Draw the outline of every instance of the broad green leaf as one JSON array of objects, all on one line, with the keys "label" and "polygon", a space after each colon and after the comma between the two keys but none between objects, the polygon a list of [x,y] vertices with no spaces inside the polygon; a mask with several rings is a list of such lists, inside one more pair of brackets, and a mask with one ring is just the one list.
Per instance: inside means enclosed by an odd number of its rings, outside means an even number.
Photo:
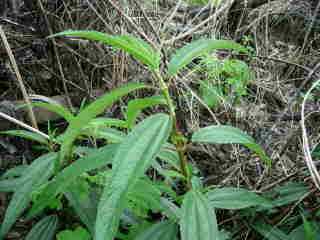
[{"label": "broad green leaf", "polygon": [[79,187],[70,186],[66,192],[64,194],[66,197],[70,205],[74,210],[79,217],[80,219],[85,225],[92,235],[94,234],[94,222],[95,222],[98,203],[98,196],[90,187],[88,193],[83,193]]},{"label": "broad green leaf", "polygon": [[159,105],[166,105],[166,100],[161,96],[153,96],[151,97],[131,100],[128,104],[128,106],[126,114],[127,117],[127,121],[129,128],[132,128],[135,124],[136,119],[143,109],[154,106]]},{"label": "broad green leaf", "polygon": [[[126,134],[118,130],[111,128],[102,128],[104,129],[99,129],[96,131],[90,131],[82,134],[86,135],[91,136],[97,139],[104,139],[108,141],[108,143],[118,143],[122,142],[125,138]],[[174,145],[167,142],[163,146],[161,150],[158,154],[157,157],[177,170],[180,170],[179,160],[179,156]],[[152,166],[156,169],[159,169],[155,166]]]},{"label": "broad green leaf", "polygon": [[278,228],[265,223],[262,221],[260,221],[252,225],[253,229],[257,231],[258,233],[264,237],[264,239],[271,240],[292,240],[285,233]]},{"label": "broad green leaf", "polygon": [[55,215],[50,215],[52,216],[47,216],[43,218],[33,226],[33,227],[26,237],[25,240],[53,240],[55,237],[55,233],[58,227],[58,217]]},{"label": "broad green leaf", "polygon": [[19,177],[25,173],[25,171],[28,167],[29,166],[25,164],[23,165],[19,165],[12,168],[8,170],[3,174],[0,177],[0,179],[5,179]]},{"label": "broad green leaf", "polygon": [[182,216],[180,221],[181,239],[184,240],[219,240],[219,233],[215,213],[208,200],[201,192],[195,190],[191,190],[185,195],[182,206]]},{"label": "broad green leaf", "polygon": [[37,133],[24,130],[10,130],[8,131],[4,131],[0,132],[0,134],[4,134],[13,136],[20,137],[37,142],[44,145],[48,145],[48,139],[47,139],[39,134],[37,134]]},{"label": "broad green leaf", "polygon": [[77,227],[74,231],[70,230],[66,230],[62,231],[61,232],[57,234],[57,240],[91,240],[91,237],[87,230],[81,227]]},{"label": "broad green leaf", "polygon": [[171,59],[168,66],[168,73],[170,77],[175,75],[183,68],[190,63],[195,59],[214,50],[222,49],[229,50],[234,50],[247,53],[247,49],[234,41],[226,40],[205,39],[201,39],[192,42],[181,48],[176,51],[175,55]]},{"label": "broad green leaf", "polygon": [[68,186],[73,183],[77,177],[86,172],[102,167],[111,162],[115,151],[118,145],[108,145],[106,146],[91,152],[87,155],[81,158],[74,162],[70,165],[62,170],[54,179],[50,181],[43,191],[39,198],[34,204],[31,209],[29,213],[29,217],[37,214],[45,208],[47,204],[54,200],[57,195],[66,191]]},{"label": "broad green leaf", "polygon": [[173,222],[167,221],[162,221],[164,222],[157,223],[153,225],[137,236],[134,240],[176,240],[177,238],[178,229],[177,225]]},{"label": "broad green leaf", "polygon": [[26,165],[20,165],[10,169],[3,174],[0,178],[0,192],[13,192],[15,191],[24,183],[25,179],[21,177],[22,175],[26,173],[26,169],[30,166]]},{"label": "broad green leaf", "polygon": [[264,210],[272,208],[279,207],[293,203],[299,201],[304,197],[307,197],[309,190],[307,186],[305,184],[301,183],[290,182],[288,184],[274,188],[273,190],[269,192],[264,194],[266,198],[271,199],[272,199],[270,206],[262,206],[257,209],[259,210]]},{"label": "broad green leaf", "polygon": [[112,176],[110,186],[105,187],[104,191],[99,203],[95,229],[95,240],[110,240],[114,239],[119,223],[120,216],[125,207],[126,198],[129,188],[133,186],[151,164],[157,154],[170,135],[172,123],[168,115],[162,114],[156,114],[146,119],[137,125],[120,144],[113,160]]},{"label": "broad green leaf", "polygon": [[43,102],[32,102],[32,105],[36,107],[43,108],[60,116],[66,120],[69,123],[73,120],[74,116],[68,109],[58,103],[52,103],[54,102],[49,103]]},{"label": "broad green leaf", "polygon": [[261,197],[255,193],[244,189],[238,188],[227,187],[225,188],[218,188],[211,190],[207,192],[207,196],[210,202],[210,205],[215,208],[228,209],[241,209],[249,207],[261,205],[263,206],[271,203],[266,199],[262,197]]},{"label": "broad green leaf", "polygon": [[215,126],[211,126],[202,128],[196,132],[192,135],[192,142],[206,143],[217,144],[241,144],[245,146],[254,152],[269,166],[271,165],[271,160],[266,154],[260,145],[256,144],[253,138],[248,135],[239,129],[231,126],[217,125]]},{"label": "broad green leaf", "polygon": [[302,199],[305,195],[306,196],[309,191],[309,188],[303,183],[298,183],[290,182],[284,186],[278,187],[273,190],[276,192],[277,198],[276,198],[272,201],[272,205],[276,207],[278,207],[292,203]]},{"label": "broad green leaf", "polygon": [[63,32],[52,35],[51,37],[64,36],[78,37],[85,39],[98,41],[124,51],[130,54],[135,58],[144,64],[146,64],[151,70],[155,70],[159,68],[160,62],[160,53],[153,50],[154,49],[142,40],[129,35],[117,35],[113,36],[108,34],[95,31],[78,31],[68,30]]},{"label": "broad green leaf", "polygon": [[21,178],[9,179],[1,180],[0,183],[0,192],[14,192],[24,183],[24,179],[20,177]]},{"label": "broad green leaf", "polygon": [[33,191],[37,190],[40,186],[46,182],[48,178],[52,175],[53,171],[54,162],[57,157],[57,153],[51,153],[42,156],[32,162],[32,164],[27,168],[25,173],[22,177],[24,183],[18,187],[13,195],[5,214],[5,216],[1,226],[0,233],[0,239],[3,239],[12,226],[20,215],[30,203]]},{"label": "broad green leaf", "polygon": [[137,180],[136,184],[129,190],[127,194],[127,198],[129,203],[129,207],[128,208],[138,217],[143,217],[147,218],[148,216],[149,210],[155,211],[160,211],[161,208],[160,203],[161,192],[153,182],[147,178],[142,178],[138,180]]},{"label": "broad green leaf", "polygon": [[125,86],[114,90],[109,93],[105,94],[89,105],[78,114],[72,121],[68,127],[64,135],[63,139],[64,139],[60,152],[60,162],[62,162],[65,157],[70,154],[73,143],[75,140],[81,133],[84,127],[94,118],[98,115],[102,113],[106,108],[110,106],[116,101],[120,98],[135,90],[147,87],[143,84],[129,84]]}]

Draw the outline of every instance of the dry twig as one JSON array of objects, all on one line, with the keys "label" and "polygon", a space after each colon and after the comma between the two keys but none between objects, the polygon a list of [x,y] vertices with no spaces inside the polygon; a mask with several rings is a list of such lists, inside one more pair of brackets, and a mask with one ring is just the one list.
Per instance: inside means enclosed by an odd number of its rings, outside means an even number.
[{"label": "dry twig", "polygon": [[13,54],[4,32],[1,25],[0,26],[0,32],[1,38],[6,50],[8,55],[13,69],[16,75],[16,78],[24,99],[27,105],[29,117],[32,125],[35,129],[38,129],[37,121],[36,120],[29,97],[28,98],[28,94],[23,82],[22,77],[19,70]]}]

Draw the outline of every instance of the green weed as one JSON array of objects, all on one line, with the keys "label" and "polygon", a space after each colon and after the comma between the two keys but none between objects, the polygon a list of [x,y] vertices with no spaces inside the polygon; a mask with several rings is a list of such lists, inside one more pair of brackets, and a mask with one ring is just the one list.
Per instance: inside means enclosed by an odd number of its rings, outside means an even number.
[{"label": "green weed", "polygon": [[[26,211],[29,219],[45,215],[48,209],[58,214],[42,218],[31,230],[29,239],[54,239],[59,221],[57,216],[74,212],[83,226],[72,230],[64,230],[56,235],[57,239],[84,239],[107,240],[117,239],[156,240],[178,240],[179,232],[182,240],[202,240],[225,239],[229,235],[218,227],[215,209],[220,208],[224,209],[269,208],[273,205],[268,199],[248,190],[235,188],[216,188],[204,187],[194,168],[187,158],[188,145],[193,143],[222,144],[241,144],[248,148],[269,166],[271,161],[260,146],[249,136],[239,129],[229,126],[218,125],[202,128],[194,132],[190,140],[182,134],[177,123],[175,111],[175,104],[170,96],[167,82],[181,73],[183,69],[195,59],[219,49],[247,52],[246,48],[232,41],[224,40],[201,39],[193,42],[177,50],[169,62],[166,73],[160,70],[161,54],[143,41],[128,35],[113,36],[93,31],[66,31],[50,37],[66,36],[82,38],[101,42],[126,52],[146,66],[153,75],[155,84],[161,91],[161,96],[157,96],[131,100],[128,105],[123,120],[97,117],[121,97],[146,88],[155,89],[144,84],[132,83],[111,91],[81,109],[77,116],[58,104],[36,104],[64,117],[69,124],[65,132],[58,136],[53,136],[50,142],[34,134],[18,131],[6,133],[23,137],[47,146],[48,153],[35,160],[21,172],[19,167],[9,170],[0,181],[0,191],[14,193],[6,212],[0,231],[0,240],[4,238],[17,219]],[[226,75],[227,90],[236,92],[239,96],[245,94],[245,87],[248,80],[248,68],[243,62],[235,60],[225,60],[221,73]],[[78,139],[87,137],[106,140],[106,144],[98,148],[90,148],[77,146]],[[145,108],[161,105],[166,107],[168,113],[157,113],[137,122],[139,115]],[[152,181],[146,172],[152,168],[159,177]]]}]

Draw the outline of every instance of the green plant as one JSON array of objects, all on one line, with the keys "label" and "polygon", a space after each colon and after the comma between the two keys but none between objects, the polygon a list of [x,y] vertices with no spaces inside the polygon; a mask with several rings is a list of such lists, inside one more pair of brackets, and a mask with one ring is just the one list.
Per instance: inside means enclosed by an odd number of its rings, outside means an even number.
[{"label": "green plant", "polygon": [[[268,164],[272,164],[261,147],[255,143],[253,139],[239,129],[220,125],[203,128],[194,133],[191,139],[187,139],[181,132],[177,124],[174,103],[169,93],[168,80],[176,76],[193,60],[211,51],[221,49],[248,52],[245,48],[233,41],[204,39],[193,42],[176,51],[169,63],[167,74],[160,70],[160,53],[141,40],[130,36],[113,36],[93,31],[65,31],[51,37],[65,36],[82,38],[99,41],[125,51],[142,63],[151,71],[156,85],[160,88],[162,95],[153,97],[130,100],[124,119],[101,118],[97,116],[122,97],[138,90],[151,87],[141,84],[129,84],[105,94],[96,101],[81,109],[78,114],[74,115],[58,104],[37,103],[37,106],[43,107],[55,112],[65,118],[69,125],[65,132],[50,141],[49,153],[42,156],[35,160],[21,172],[19,167],[8,171],[0,182],[0,191],[14,193],[5,215],[0,231],[0,239],[3,239],[19,216],[28,208],[27,217],[31,218],[44,214],[48,208],[67,215],[73,210],[87,230],[67,230],[58,234],[58,239],[80,238],[89,239],[87,232],[96,240],[127,239],[136,239],[171,240],[178,239],[179,226],[182,240],[203,240],[226,239],[224,231],[219,231],[215,214],[215,208],[240,209],[256,206],[265,207],[270,205],[268,200],[248,190],[233,188],[212,189],[203,187],[200,179],[194,174],[195,168],[187,159],[188,144],[195,143],[226,144],[234,143],[246,146]],[[159,104],[167,106],[168,113],[158,113],[148,117],[136,124],[137,117],[142,110]],[[44,228],[51,232],[45,239],[53,239],[52,229],[47,226],[57,225],[57,216],[41,220],[32,231],[39,235]],[[98,148],[80,147],[77,143],[84,137],[106,140],[106,144]],[[9,132],[47,145],[49,143],[31,133]],[[146,173],[149,168],[154,168],[160,178],[151,181]],[[162,217],[149,219],[152,212],[165,217],[166,221],[161,221]],[[179,190],[175,184],[177,180],[183,184]],[[60,145],[60,151],[55,151]],[[32,207],[28,209],[30,202]],[[232,203],[236,197],[237,201]]]},{"label": "green plant", "polygon": [[205,80],[200,81],[200,94],[202,98],[209,107],[215,107],[219,106],[222,102],[226,102],[230,103],[237,102],[239,98],[247,95],[247,86],[252,79],[253,75],[250,70],[248,66],[244,61],[233,59],[228,59],[220,60],[214,55],[207,55],[203,57],[199,68],[197,66],[197,70],[204,73],[205,77]]}]

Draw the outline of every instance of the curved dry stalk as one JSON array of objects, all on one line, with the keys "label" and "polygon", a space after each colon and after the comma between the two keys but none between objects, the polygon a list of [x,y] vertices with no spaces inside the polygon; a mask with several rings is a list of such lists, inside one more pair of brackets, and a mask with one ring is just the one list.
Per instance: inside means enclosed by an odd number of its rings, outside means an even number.
[{"label": "curved dry stalk", "polygon": [[313,161],[310,149],[308,137],[305,124],[305,108],[306,102],[311,93],[320,83],[320,79],[319,78],[312,86],[308,91],[304,97],[302,105],[301,116],[302,140],[303,138],[303,150],[305,158],[305,161],[307,165],[309,171],[311,175],[312,179],[319,191],[320,189],[320,175]]},{"label": "curved dry stalk", "polygon": [[13,54],[9,44],[6,36],[3,30],[1,24],[0,27],[0,34],[1,38],[6,50],[8,55],[13,69],[16,75],[16,78],[21,91],[25,102],[26,102],[29,116],[32,126],[36,129],[38,129],[37,121],[36,120],[31,104],[27,91],[23,82],[22,77],[19,70]]}]

